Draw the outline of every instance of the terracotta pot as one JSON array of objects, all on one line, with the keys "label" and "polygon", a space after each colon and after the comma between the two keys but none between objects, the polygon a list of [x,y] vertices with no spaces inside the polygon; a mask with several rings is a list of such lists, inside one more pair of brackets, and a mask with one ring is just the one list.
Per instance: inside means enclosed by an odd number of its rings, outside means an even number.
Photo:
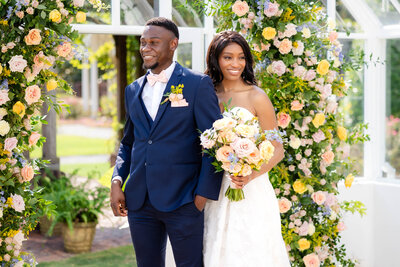
[{"label": "terracotta pot", "polygon": [[48,216],[44,216],[39,219],[40,226],[40,232],[42,235],[49,236],[60,236],[62,233],[62,225],[61,223],[57,223],[53,229],[53,231],[51,235],[48,235],[47,233],[51,225],[52,221],[50,218],[50,220],[46,217]]},{"label": "terracotta pot", "polygon": [[64,242],[64,247],[67,252],[74,253],[79,253],[90,252],[96,229],[97,222],[92,222],[90,223],[73,223],[73,232],[69,229],[67,224],[62,224],[62,231]]}]

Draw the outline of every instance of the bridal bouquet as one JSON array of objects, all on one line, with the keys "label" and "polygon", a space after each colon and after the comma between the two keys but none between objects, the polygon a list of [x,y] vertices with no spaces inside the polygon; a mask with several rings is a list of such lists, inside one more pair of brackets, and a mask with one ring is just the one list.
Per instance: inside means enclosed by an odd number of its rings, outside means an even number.
[{"label": "bridal bouquet", "polygon": [[[260,126],[257,118],[250,112],[242,108],[234,108],[224,112],[223,118],[218,120],[213,123],[213,127],[203,132],[200,137],[204,153],[206,153],[215,158],[213,164],[217,171],[225,171],[234,176],[247,176],[251,174],[253,170],[259,171],[262,165],[270,160],[274,153],[274,147],[271,142],[273,140],[281,141],[281,138],[278,131],[272,130],[263,131]],[[243,190],[238,188],[232,181],[225,194],[228,199],[232,201],[239,201],[244,199],[244,195]]]}]

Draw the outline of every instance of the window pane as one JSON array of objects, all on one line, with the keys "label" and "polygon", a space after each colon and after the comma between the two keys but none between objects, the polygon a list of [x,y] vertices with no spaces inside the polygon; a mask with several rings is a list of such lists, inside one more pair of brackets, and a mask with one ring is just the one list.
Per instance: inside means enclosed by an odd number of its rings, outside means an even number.
[{"label": "window pane", "polygon": [[[387,43],[387,101],[387,120],[386,137],[387,135],[386,144],[386,159],[394,170],[396,178],[400,178],[400,74],[400,39],[388,40]],[[388,171],[388,176],[392,176],[389,174],[391,168],[389,166]]]},{"label": "window pane", "polygon": [[192,43],[180,43],[177,50],[177,61],[183,66],[187,68],[192,68]]},{"label": "window pane", "polygon": [[[346,128],[351,128],[357,124],[364,122],[364,117],[363,113],[364,105],[363,101],[364,95],[364,75],[363,71],[350,71],[345,73],[344,81],[349,81],[351,85],[350,89],[347,96],[340,103],[340,110],[344,115],[344,122]],[[363,174],[363,155],[364,153],[363,144],[356,144],[351,146],[350,155],[352,159],[356,161],[355,167],[358,173],[361,177]],[[345,56],[348,55],[350,50],[358,49],[363,49],[364,41],[360,40],[351,40],[348,39],[339,41],[343,44],[343,52]]]},{"label": "window pane", "polygon": [[383,25],[388,25],[399,24],[400,22],[400,14],[389,0],[365,0],[370,7],[379,18]]},{"label": "window pane", "polygon": [[202,9],[197,2],[197,0],[173,0],[172,3],[173,7],[172,8],[172,17],[174,22],[180,27],[203,27],[203,14],[204,14]]},{"label": "window pane", "polygon": [[141,26],[145,25],[146,21],[154,17],[154,0],[120,0],[121,16],[121,25],[137,25]]},{"label": "window pane", "polygon": [[352,32],[362,32],[361,26],[358,24],[354,18],[343,4],[341,0],[337,0],[336,7],[336,17],[337,25],[340,31],[347,32],[347,31]]},{"label": "window pane", "polygon": [[[104,24],[108,25],[111,24],[111,8],[105,9],[100,10],[102,11],[97,11],[97,9],[93,8],[93,6],[86,1],[84,8],[88,11],[87,14],[87,19],[86,24]],[[111,6],[111,0],[103,0],[102,2],[107,6]]]}]

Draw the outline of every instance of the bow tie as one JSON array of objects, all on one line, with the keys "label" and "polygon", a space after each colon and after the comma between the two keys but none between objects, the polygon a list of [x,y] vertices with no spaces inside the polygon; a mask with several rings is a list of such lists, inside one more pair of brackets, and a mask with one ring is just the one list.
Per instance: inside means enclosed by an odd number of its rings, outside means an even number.
[{"label": "bow tie", "polygon": [[168,81],[165,71],[163,70],[159,75],[150,73],[147,77],[147,79],[150,85],[153,86],[154,86],[156,82],[167,83]]}]

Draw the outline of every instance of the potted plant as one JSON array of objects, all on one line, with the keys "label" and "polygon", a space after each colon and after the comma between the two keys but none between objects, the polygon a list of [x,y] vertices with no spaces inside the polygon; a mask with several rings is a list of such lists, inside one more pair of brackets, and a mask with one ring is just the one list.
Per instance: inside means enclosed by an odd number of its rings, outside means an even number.
[{"label": "potted plant", "polygon": [[79,187],[74,187],[69,180],[62,189],[57,193],[58,198],[53,201],[56,206],[56,214],[50,228],[50,232],[58,222],[62,223],[62,233],[64,241],[64,247],[67,252],[76,253],[81,253],[90,251],[95,233],[99,215],[103,213],[102,209],[106,206],[106,200],[108,197],[109,189],[100,185],[98,186],[89,188],[88,182],[79,185]]}]

